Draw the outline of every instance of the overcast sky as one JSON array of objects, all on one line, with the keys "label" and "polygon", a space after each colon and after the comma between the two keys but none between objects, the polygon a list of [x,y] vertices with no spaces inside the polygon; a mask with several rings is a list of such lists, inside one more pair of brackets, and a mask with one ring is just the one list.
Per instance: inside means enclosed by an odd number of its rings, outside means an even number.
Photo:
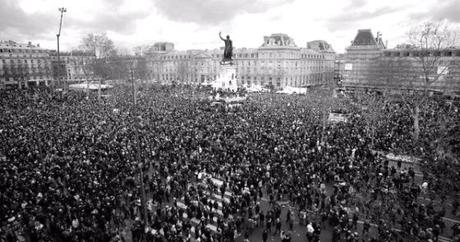
[{"label": "overcast sky", "polygon": [[391,47],[404,41],[406,32],[415,24],[428,20],[446,19],[455,24],[460,24],[460,0],[311,0],[0,0],[0,39],[38,43],[45,48],[56,48],[56,35],[59,23],[58,7],[66,7],[61,38],[61,49],[68,50],[76,48],[85,34],[90,33],[105,32],[119,46],[131,49],[134,45],[151,44],[158,41],[169,41],[174,43],[177,49],[213,49],[223,45],[218,36],[218,32],[222,31],[224,35],[230,34],[235,47],[257,48],[262,44],[263,36],[273,33],[285,33],[292,37],[297,45],[304,47],[307,41],[322,39],[328,41],[337,52],[343,52],[360,28],[371,28],[374,34],[379,30]]}]

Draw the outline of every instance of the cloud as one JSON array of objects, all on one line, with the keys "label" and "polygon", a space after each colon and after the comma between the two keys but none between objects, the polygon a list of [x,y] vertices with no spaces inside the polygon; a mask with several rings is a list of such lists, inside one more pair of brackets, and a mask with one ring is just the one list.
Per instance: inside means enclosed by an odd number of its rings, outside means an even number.
[{"label": "cloud", "polygon": [[385,15],[396,12],[401,10],[401,8],[394,8],[386,6],[377,9],[373,11],[349,11],[345,12],[327,20],[326,27],[331,31],[336,31],[342,29],[351,27],[358,23],[363,22]]},{"label": "cloud", "polygon": [[103,4],[109,6],[114,9],[118,8],[119,6],[123,4],[124,0],[102,0]]},{"label": "cloud", "polygon": [[439,5],[434,10],[432,15],[434,19],[439,20],[446,19],[452,22],[459,23],[460,23],[460,1],[456,0],[450,0],[452,1],[447,1],[446,3]]},{"label": "cloud", "polygon": [[[25,42],[30,40],[34,42],[47,43],[51,43],[55,40],[59,25],[59,16],[58,7],[65,6],[68,11],[64,14],[62,34],[62,47],[65,48],[67,44],[75,45],[79,38],[87,33],[104,32],[118,33],[124,35],[136,34],[138,20],[146,18],[151,12],[151,0],[143,0],[139,1],[135,4],[130,3],[126,0],[100,0],[96,1],[88,0],[79,0],[79,2],[54,2],[46,0],[0,0],[1,4],[0,11],[2,18],[0,22],[0,35],[2,39],[9,39],[20,42]],[[53,48],[53,45],[48,44],[47,48]]]},{"label": "cloud", "polygon": [[257,0],[255,1],[241,0],[164,0],[154,0],[154,3],[160,13],[173,21],[190,22],[207,25],[212,25],[221,23],[232,19],[237,15],[243,13],[260,13],[281,5],[291,3],[295,0]]},{"label": "cloud", "polygon": [[13,32],[17,35],[26,35],[32,38],[40,36],[45,32],[48,32],[54,28],[57,29],[56,20],[53,16],[46,15],[41,13],[33,13],[29,14],[23,11],[19,6],[16,1],[7,0],[2,2],[2,6],[0,8],[0,15],[2,19],[0,22],[0,33],[4,33],[1,35],[7,35],[8,32]]},{"label": "cloud", "polygon": [[369,19],[374,18],[397,11],[401,10],[389,7],[382,7],[380,8],[373,11],[360,11],[354,12],[352,11],[341,14],[331,19],[332,21],[339,22],[351,22]]},{"label": "cloud", "polygon": [[366,5],[367,1],[365,0],[351,0],[347,7],[347,9],[355,9],[360,8]]},{"label": "cloud", "polygon": [[120,13],[113,12],[107,13],[103,13],[99,14],[93,19],[89,20],[77,18],[70,16],[66,22],[67,26],[71,28],[77,28],[85,30],[87,32],[102,32],[111,31],[116,32],[122,34],[132,34],[136,32],[136,21],[144,18],[150,15],[146,12],[142,12]]}]

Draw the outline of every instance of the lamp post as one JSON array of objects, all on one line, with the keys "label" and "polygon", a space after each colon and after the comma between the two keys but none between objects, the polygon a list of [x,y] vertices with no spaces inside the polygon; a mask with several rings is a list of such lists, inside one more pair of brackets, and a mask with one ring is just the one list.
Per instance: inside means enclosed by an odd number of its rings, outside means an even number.
[{"label": "lamp post", "polygon": [[[148,220],[148,214],[146,204],[146,197],[144,179],[144,175],[143,170],[145,165],[144,164],[144,159],[140,155],[141,150],[139,134],[140,130],[135,130],[136,136],[137,149],[136,156],[138,164],[141,194],[141,205],[142,213],[141,211],[143,222],[144,222],[144,226],[147,226]],[[141,117],[134,117],[140,120],[137,120],[138,128],[141,129],[142,127],[141,121]]]},{"label": "lamp post", "polygon": [[63,7],[58,9],[60,12],[61,13],[60,18],[59,30],[57,36],[56,34],[57,40],[57,60],[58,64],[57,71],[57,76],[60,88],[62,88],[61,77],[61,71],[60,54],[60,49],[59,40],[61,32],[63,16],[64,12],[68,11]]},{"label": "lamp post", "polygon": [[138,162],[140,162],[138,165],[139,171],[139,175],[141,194],[141,207],[142,211],[141,213],[143,218],[144,226],[146,226],[148,221],[148,214],[146,204],[146,197],[144,179],[144,175],[143,171],[144,165],[144,159],[140,155],[141,150],[139,133],[141,128],[143,128],[142,122],[142,118],[138,115],[137,109],[136,92],[134,76],[134,62],[131,62],[130,74],[132,83],[133,101],[133,111],[132,109],[133,116],[136,120],[135,121],[138,128],[135,133],[135,137],[137,145],[136,148],[137,148],[136,157]]},{"label": "lamp post", "polygon": [[134,64],[132,64],[130,70],[130,74],[132,86],[133,99],[133,103],[135,107],[137,102],[136,93],[136,89],[134,75]]}]

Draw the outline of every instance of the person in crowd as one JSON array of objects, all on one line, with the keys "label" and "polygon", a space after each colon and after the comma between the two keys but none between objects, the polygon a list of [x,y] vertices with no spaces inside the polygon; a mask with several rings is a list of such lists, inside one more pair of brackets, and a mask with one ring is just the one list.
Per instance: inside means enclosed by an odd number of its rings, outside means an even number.
[{"label": "person in crowd", "polygon": [[[263,94],[250,96],[243,106],[230,110],[215,109],[206,103],[207,91],[185,87],[164,87],[154,86],[141,88],[134,106],[129,87],[121,86],[111,90],[111,97],[101,100],[89,93],[70,92],[62,97],[47,88],[24,90],[2,90],[0,114],[0,241],[122,241],[128,239],[136,241],[231,241],[240,236],[250,239],[251,221],[259,221],[264,242],[275,225],[274,233],[281,233],[281,213],[290,207],[286,220],[291,231],[295,213],[302,217],[304,231],[309,241],[318,241],[321,232],[332,233],[332,241],[357,241],[358,222],[364,220],[363,234],[372,236],[375,241],[395,241],[399,239],[429,241],[448,234],[442,228],[450,226],[454,240],[460,234],[458,225],[445,224],[444,216],[450,211],[454,217],[458,209],[458,197],[452,196],[460,191],[460,165],[438,156],[432,137],[442,131],[441,127],[426,125],[429,121],[452,110],[441,100],[430,100],[424,109],[422,127],[424,133],[416,143],[410,132],[411,118],[403,104],[388,102],[381,109],[389,116],[375,123],[375,135],[370,135],[368,121],[351,102],[333,103],[348,107],[352,114],[347,122],[332,124],[326,122],[328,100],[318,93],[305,96]],[[422,157],[421,172],[414,166],[409,168],[398,163],[391,163],[378,152],[408,153]],[[452,204],[452,210],[421,202],[421,195],[441,204]],[[283,232],[284,241],[290,241],[290,233]],[[370,222],[376,225],[375,234],[370,232]],[[455,118],[460,119],[458,111]]]},{"label": "person in crowd", "polygon": [[267,229],[264,229],[262,235],[262,240],[263,242],[267,242],[268,238],[268,233],[269,233]]}]

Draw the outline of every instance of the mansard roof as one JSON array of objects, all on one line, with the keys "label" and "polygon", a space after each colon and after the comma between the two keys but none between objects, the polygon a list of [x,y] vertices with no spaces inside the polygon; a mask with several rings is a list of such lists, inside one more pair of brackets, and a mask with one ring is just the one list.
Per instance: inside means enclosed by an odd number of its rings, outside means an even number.
[{"label": "mansard roof", "polygon": [[358,33],[352,43],[352,46],[358,46],[373,45],[377,45],[376,39],[374,37],[370,29],[361,29],[357,31],[359,32]]},{"label": "mansard roof", "polygon": [[264,36],[264,42],[260,48],[297,48],[297,47],[294,41],[291,37],[286,34],[282,33],[276,33],[269,36]]}]

